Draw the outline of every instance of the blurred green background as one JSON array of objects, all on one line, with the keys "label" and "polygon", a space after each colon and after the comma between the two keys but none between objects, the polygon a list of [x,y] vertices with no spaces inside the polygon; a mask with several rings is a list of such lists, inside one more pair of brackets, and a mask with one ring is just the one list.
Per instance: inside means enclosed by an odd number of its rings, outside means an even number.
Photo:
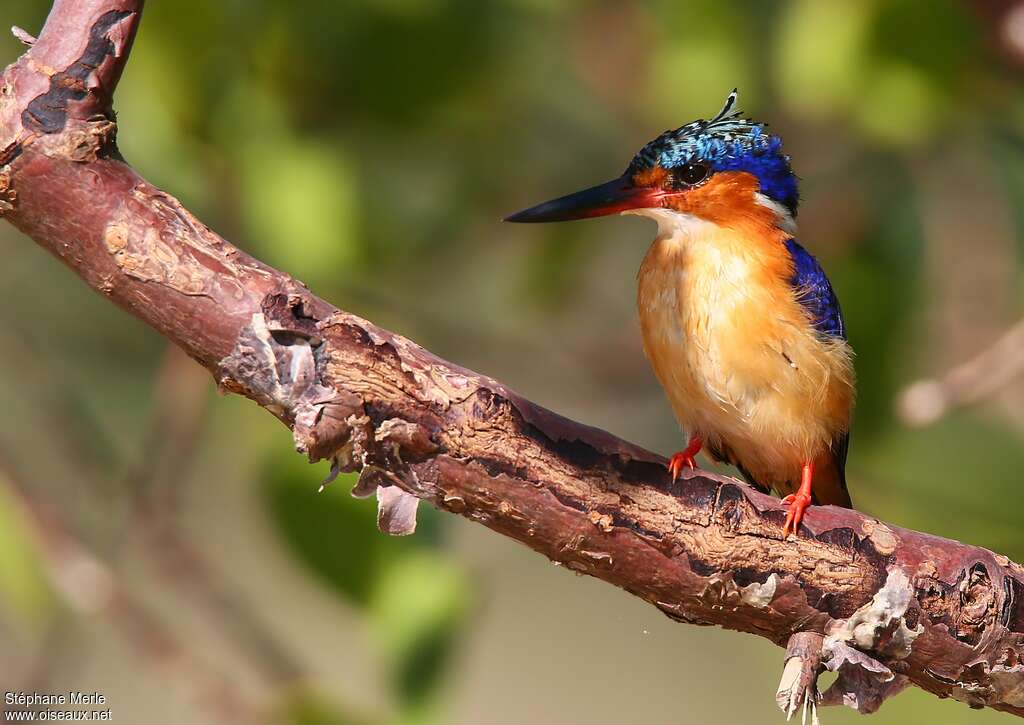
[{"label": "blurred green background", "polygon": [[[681,444],[677,427],[641,352],[633,305],[635,272],[654,228],[634,218],[518,228],[498,222],[507,212],[618,174],[638,147],[664,129],[715,113],[729,89],[739,85],[742,108],[780,133],[802,179],[801,241],[822,259],[844,304],[861,385],[848,473],[857,506],[890,522],[976,543],[1023,560],[1024,342],[989,349],[1019,322],[1024,301],[1024,8],[997,0],[547,2],[540,0],[218,0],[150,0],[118,97],[121,149],[128,160],[219,232],[344,308],[410,337],[446,358],[496,377],[541,404],[666,454]],[[773,700],[783,651],[757,638],[675,624],[624,592],[570,573],[468,521],[423,510],[417,536],[391,540],[375,532],[373,503],[350,499],[348,479],[315,493],[325,470],[303,464],[283,427],[245,399],[217,396],[209,377],[154,333],[101,299],[9,226],[0,224],[0,403],[0,689],[101,691],[119,722],[463,723],[782,722]],[[1007,717],[910,690],[886,704],[871,722],[989,723]],[[50,3],[42,0],[4,0],[0,23],[39,30]],[[938,409],[929,388],[906,389],[965,363],[951,389],[970,404]],[[827,723],[854,722],[855,712],[830,708]],[[23,49],[5,36],[0,57],[11,62]]]}]

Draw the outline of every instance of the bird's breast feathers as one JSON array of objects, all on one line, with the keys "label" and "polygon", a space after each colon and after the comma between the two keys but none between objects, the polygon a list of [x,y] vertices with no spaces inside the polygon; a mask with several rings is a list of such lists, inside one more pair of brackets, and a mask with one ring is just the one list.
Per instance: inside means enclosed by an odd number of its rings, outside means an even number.
[{"label": "bird's breast feathers", "polygon": [[847,429],[854,396],[852,353],[842,336],[824,334],[792,280],[797,273],[784,231],[756,225],[724,226],[671,210],[648,210],[659,223],[660,232],[643,261],[639,274],[638,306],[645,351],[672,404],[676,416],[685,429],[703,436],[712,450],[743,452],[742,467],[768,484],[799,472],[799,466],[822,455]]}]

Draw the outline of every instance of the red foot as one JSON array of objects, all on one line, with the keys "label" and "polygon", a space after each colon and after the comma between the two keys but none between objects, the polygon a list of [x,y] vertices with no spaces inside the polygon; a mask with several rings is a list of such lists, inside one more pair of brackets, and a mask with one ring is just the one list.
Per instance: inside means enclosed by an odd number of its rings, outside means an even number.
[{"label": "red foot", "polygon": [[790,507],[784,524],[783,533],[785,539],[791,534],[796,534],[806,509],[811,505],[812,497],[813,462],[806,462],[803,467],[800,487],[795,494],[791,494],[782,499],[782,503]]},{"label": "red foot", "polygon": [[671,457],[667,466],[673,481],[677,480],[685,466],[691,469],[696,469],[695,457],[702,447],[702,439],[698,436],[692,435],[685,450],[676,453]]},{"label": "red foot", "polygon": [[679,477],[686,466],[692,469],[696,468],[694,457],[686,455],[684,452],[676,452],[670,459],[667,467],[671,474],[673,482]]}]

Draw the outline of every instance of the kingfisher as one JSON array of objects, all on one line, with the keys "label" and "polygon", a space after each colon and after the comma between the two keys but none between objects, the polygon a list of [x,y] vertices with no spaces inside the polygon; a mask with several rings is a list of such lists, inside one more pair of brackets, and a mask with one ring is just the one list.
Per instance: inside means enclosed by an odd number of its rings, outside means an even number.
[{"label": "kingfisher", "polygon": [[852,507],[845,476],[850,423],[855,396],[853,358],[839,301],[820,263],[795,239],[799,184],[778,135],[734,109],[738,92],[734,88],[718,115],[663,132],[636,153],[624,174],[608,182],[525,209],[506,218],[509,222],[553,222],[622,214],[643,215],[656,221],[659,229],[639,268],[637,304],[644,351],[679,423],[689,437],[686,447],[670,457],[668,467],[675,481],[685,468],[696,469],[695,456],[703,449],[716,461],[732,464],[757,489],[779,493],[787,510],[782,536],[795,535],[810,504]]}]

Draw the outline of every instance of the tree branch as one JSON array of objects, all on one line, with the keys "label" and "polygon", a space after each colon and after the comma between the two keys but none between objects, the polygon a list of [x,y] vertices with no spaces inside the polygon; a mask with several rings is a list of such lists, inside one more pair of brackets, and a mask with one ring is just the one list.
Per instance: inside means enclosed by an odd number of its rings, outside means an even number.
[{"label": "tree branch", "polygon": [[897,409],[904,423],[917,427],[931,424],[957,408],[982,401],[1003,390],[1024,372],[1024,319],[1015,323],[990,346],[981,350],[968,360],[952,368],[938,377],[916,381],[904,389],[900,394]]},{"label": "tree branch", "polygon": [[403,534],[414,527],[415,498],[477,521],[576,571],[595,576],[646,600],[676,620],[751,632],[790,648],[785,708],[817,701],[813,678],[823,665],[841,674],[823,702],[842,701],[868,711],[907,681],[936,694],[1024,716],[1024,569],[997,553],[881,523],[855,511],[813,506],[795,539],[781,539],[784,512],[778,501],[729,478],[697,471],[672,484],[660,457],[603,432],[565,419],[523,399],[498,382],[439,359],[408,340],[331,306],[289,276],[260,263],[210,231],[169,195],[148,184],[118,157],[111,100],[138,24],[142,0],[58,0],[37,42],[4,73],[0,99],[0,214],[78,273],[89,285],[154,328],[211,371],[221,387],[254,400],[292,428],[296,447],[313,461],[331,460],[334,471],[362,470],[356,494],[378,494],[381,528]]}]

